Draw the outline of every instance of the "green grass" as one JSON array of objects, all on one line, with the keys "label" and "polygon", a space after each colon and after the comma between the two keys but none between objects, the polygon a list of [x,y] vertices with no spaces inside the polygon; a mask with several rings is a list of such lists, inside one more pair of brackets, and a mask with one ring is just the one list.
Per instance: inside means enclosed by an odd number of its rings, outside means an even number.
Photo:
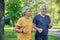
[{"label": "green grass", "polygon": [[[54,24],[53,28],[56,29],[60,29],[60,25],[59,27],[58,24]],[[5,28],[14,28],[8,25],[5,25]]]},{"label": "green grass", "polygon": [[11,29],[5,29],[5,40],[16,40],[17,38],[16,33],[13,34],[13,30]]},{"label": "green grass", "polygon": [[60,37],[56,37],[51,35],[50,34],[48,40],[60,40]]},{"label": "green grass", "polygon": [[[13,35],[13,30],[11,29],[5,29],[5,40],[17,40],[17,35],[15,31]],[[50,35],[48,36],[48,40],[60,40],[60,37],[57,37]],[[36,40],[34,38],[34,32],[33,35],[32,40]]]}]

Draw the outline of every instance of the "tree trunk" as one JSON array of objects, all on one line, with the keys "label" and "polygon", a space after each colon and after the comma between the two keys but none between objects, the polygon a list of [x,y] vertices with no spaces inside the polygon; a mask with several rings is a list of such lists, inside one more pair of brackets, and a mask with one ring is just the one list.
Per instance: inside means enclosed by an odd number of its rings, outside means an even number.
[{"label": "tree trunk", "polygon": [[0,0],[0,40],[4,40],[4,0]]}]

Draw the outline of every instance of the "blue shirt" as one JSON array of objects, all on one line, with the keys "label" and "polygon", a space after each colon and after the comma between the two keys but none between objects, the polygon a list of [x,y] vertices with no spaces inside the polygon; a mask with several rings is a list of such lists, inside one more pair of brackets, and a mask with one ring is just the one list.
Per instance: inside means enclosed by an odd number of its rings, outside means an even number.
[{"label": "blue shirt", "polygon": [[35,16],[33,20],[33,23],[36,24],[36,27],[44,29],[43,30],[43,32],[41,33],[40,34],[37,30],[36,32],[37,34],[46,35],[48,34],[49,23],[51,22],[50,17],[47,15],[44,16],[46,17],[43,17],[39,14]]}]

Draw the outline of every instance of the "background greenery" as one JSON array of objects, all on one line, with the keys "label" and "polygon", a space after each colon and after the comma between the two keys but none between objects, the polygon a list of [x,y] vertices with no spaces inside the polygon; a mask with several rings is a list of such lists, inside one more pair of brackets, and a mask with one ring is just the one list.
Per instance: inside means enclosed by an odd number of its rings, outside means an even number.
[{"label": "background greenery", "polygon": [[6,17],[10,18],[10,19],[14,26],[14,24],[21,16],[22,18],[22,13],[21,12],[22,8],[26,6],[30,6],[31,10],[31,18],[34,18],[35,15],[41,11],[39,9],[40,5],[46,4],[47,8],[47,13],[46,14],[50,16],[52,21],[55,23],[58,23],[60,20],[60,0],[46,0],[46,2],[39,0],[5,0],[5,9],[6,7],[5,12],[5,17],[8,18]]},{"label": "background greenery", "polygon": [[[17,40],[17,38],[16,33],[13,29],[18,19],[23,16],[21,11],[23,7],[28,6],[31,8],[31,16],[29,16],[33,19],[35,15],[39,13],[40,12],[39,8],[41,4],[42,6],[44,3],[47,7],[47,13],[46,14],[50,16],[52,21],[54,24],[53,28],[56,29],[60,29],[60,0],[5,0],[5,21],[4,19],[5,25],[5,29],[6,27],[5,32],[5,40]],[[49,38],[47,39],[52,40],[59,40],[60,38],[60,37],[57,37],[49,35]],[[33,34],[33,38],[32,39],[34,40],[34,32]]]}]

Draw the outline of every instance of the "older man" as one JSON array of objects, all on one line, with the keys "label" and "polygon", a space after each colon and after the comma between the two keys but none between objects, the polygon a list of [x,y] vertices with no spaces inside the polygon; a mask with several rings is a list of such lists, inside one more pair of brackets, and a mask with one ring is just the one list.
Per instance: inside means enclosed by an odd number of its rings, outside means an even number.
[{"label": "older man", "polygon": [[36,29],[35,40],[48,40],[48,29],[52,27],[52,24],[49,16],[47,14],[46,16],[46,11],[47,9],[45,5],[40,6],[40,9],[41,13],[36,15],[34,18],[33,22],[36,26],[33,27]]}]

